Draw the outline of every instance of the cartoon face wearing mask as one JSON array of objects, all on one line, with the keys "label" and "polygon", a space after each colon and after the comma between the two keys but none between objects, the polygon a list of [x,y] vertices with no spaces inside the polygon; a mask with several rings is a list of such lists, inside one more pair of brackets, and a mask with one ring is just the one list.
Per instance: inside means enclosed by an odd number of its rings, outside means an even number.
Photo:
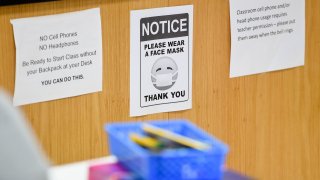
[{"label": "cartoon face wearing mask", "polygon": [[172,87],[175,83],[178,77],[178,69],[177,65],[173,59],[169,57],[162,57],[157,60],[156,61],[153,66],[151,72],[151,80],[155,88],[156,88],[159,90],[166,90]]}]

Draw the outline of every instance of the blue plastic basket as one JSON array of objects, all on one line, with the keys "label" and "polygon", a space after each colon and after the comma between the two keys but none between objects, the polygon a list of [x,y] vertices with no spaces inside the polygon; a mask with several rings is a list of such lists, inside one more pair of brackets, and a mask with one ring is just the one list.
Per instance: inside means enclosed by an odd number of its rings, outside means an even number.
[{"label": "blue plastic basket", "polygon": [[160,153],[156,153],[141,147],[129,139],[129,134],[133,132],[143,134],[142,123],[117,123],[106,125],[106,130],[109,136],[109,146],[112,154],[115,155],[122,164],[146,180],[176,180],[181,179],[218,180],[222,179],[222,170],[228,150],[227,146],[218,140],[204,132],[189,122],[184,120],[168,120],[164,121],[148,121],[151,125],[157,126],[194,139],[212,145],[211,149],[207,151],[201,151],[190,148],[172,149],[164,150]]}]

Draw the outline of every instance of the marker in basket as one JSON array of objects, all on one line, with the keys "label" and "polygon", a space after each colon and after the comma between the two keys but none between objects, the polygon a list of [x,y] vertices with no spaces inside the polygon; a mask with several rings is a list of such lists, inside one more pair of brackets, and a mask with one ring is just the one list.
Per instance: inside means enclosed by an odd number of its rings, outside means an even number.
[{"label": "marker in basket", "polygon": [[129,136],[131,140],[139,145],[152,150],[159,150],[163,148],[163,144],[159,141],[151,137],[142,136],[138,134],[134,133],[131,133]]},{"label": "marker in basket", "polygon": [[175,133],[149,124],[143,124],[142,127],[143,130],[147,133],[161,137],[165,138],[178,143],[185,146],[200,150],[207,150],[211,148],[211,146],[205,143],[189,138]]}]

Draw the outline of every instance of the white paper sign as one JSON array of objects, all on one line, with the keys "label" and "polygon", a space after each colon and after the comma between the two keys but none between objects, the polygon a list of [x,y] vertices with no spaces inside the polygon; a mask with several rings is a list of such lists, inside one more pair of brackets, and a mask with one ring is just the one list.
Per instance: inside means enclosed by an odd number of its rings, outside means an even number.
[{"label": "white paper sign", "polygon": [[305,0],[231,0],[230,1],[231,33],[231,54],[230,77],[235,77],[283,69],[295,67],[304,65],[305,31]]},{"label": "white paper sign", "polygon": [[30,18],[17,19],[10,21],[13,25],[16,48],[16,76],[14,97],[13,101],[14,105],[21,105],[52,100],[80,95],[95,92],[102,90],[102,44],[101,29],[100,8],[93,9],[70,13]]},{"label": "white paper sign", "polygon": [[154,113],[174,111],[189,109],[192,107],[192,57],[193,13],[193,5],[183,6],[131,11],[131,32],[130,91],[130,116],[139,116]]}]

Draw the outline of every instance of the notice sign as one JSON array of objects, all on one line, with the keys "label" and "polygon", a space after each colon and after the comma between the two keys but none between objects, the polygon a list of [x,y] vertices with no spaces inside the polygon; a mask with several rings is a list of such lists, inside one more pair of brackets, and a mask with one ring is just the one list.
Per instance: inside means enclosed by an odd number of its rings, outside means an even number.
[{"label": "notice sign", "polygon": [[130,76],[130,116],[138,116],[154,113],[174,111],[189,109],[192,107],[192,45],[193,23],[193,6],[179,6],[175,7],[131,11],[131,60],[130,64],[131,68]]},{"label": "notice sign", "polygon": [[231,34],[231,56],[230,77],[234,77],[265,72],[290,68],[304,65],[305,31],[305,0],[230,0]]},{"label": "notice sign", "polygon": [[14,98],[14,105],[21,105],[52,100],[85,94],[100,91],[102,90],[102,47],[101,30],[100,9],[96,8],[88,10],[70,13],[56,15],[37,17],[12,20],[16,47],[16,76]]}]

